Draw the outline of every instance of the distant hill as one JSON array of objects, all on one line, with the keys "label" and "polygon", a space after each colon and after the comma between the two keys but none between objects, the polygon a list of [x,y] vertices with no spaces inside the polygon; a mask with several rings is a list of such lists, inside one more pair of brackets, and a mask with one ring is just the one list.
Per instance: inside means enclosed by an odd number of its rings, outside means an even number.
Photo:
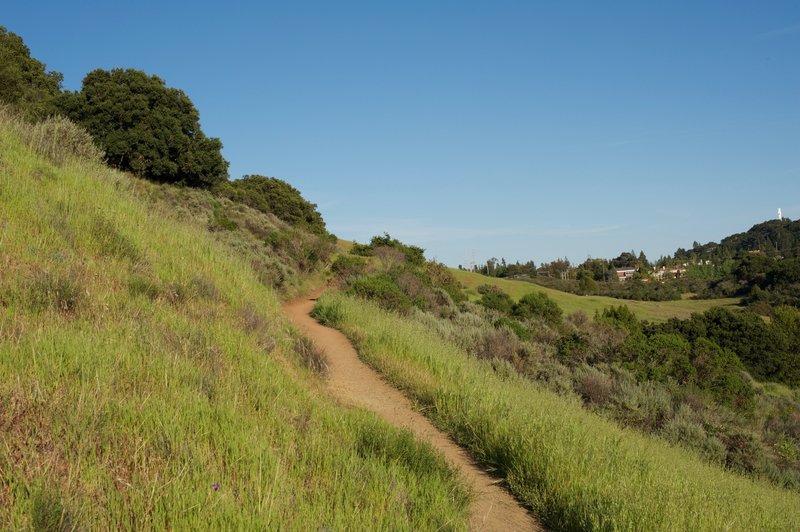
[{"label": "distant hill", "polygon": [[684,259],[693,254],[700,258],[713,258],[726,259],[740,257],[746,253],[760,252],[770,256],[781,256],[785,258],[793,258],[800,257],[800,221],[793,221],[785,218],[781,220],[770,220],[755,225],[745,232],[734,234],[724,238],[719,243],[711,242],[701,245],[697,243],[689,250],[680,249],[676,251],[675,258]]}]

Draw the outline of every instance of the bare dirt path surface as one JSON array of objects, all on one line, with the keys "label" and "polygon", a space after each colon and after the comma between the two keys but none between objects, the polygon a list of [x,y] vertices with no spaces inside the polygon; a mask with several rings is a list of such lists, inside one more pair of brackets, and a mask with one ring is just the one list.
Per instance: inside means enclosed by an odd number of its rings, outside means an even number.
[{"label": "bare dirt path surface", "polygon": [[471,511],[470,526],[472,530],[491,531],[506,531],[543,530],[537,520],[475,463],[469,455],[445,434],[434,427],[428,419],[414,409],[409,401],[403,394],[383,380],[377,372],[361,361],[349,340],[337,330],[322,326],[309,316],[318,292],[285,304],[282,308],[288,319],[325,352],[328,365],[328,385],[335,397],[344,403],[366,408],[375,412],[391,424],[409,430],[419,439],[428,441],[445,456],[447,460],[461,472],[462,476],[471,487],[474,495]]}]

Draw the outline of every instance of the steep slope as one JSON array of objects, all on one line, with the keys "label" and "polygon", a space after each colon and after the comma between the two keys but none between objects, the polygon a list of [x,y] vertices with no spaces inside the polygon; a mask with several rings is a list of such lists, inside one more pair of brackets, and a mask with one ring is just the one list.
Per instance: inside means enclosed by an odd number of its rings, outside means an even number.
[{"label": "steep slope", "polygon": [[314,358],[293,335],[280,314],[278,302],[248,261],[208,234],[206,228],[166,217],[137,191],[137,182],[96,162],[73,158],[74,154],[92,155],[84,136],[68,124],[25,125],[0,108],[0,472],[0,529],[93,529],[200,528],[223,529],[465,528],[467,519],[465,490],[450,469],[430,448],[361,411],[335,406],[323,392],[318,376],[303,367],[303,356]]}]

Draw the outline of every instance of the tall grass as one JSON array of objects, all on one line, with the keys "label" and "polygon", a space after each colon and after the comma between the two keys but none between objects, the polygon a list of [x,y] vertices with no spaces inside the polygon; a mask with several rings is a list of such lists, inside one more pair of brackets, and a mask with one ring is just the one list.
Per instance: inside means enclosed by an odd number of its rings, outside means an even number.
[{"label": "tall grass", "polygon": [[354,340],[362,357],[415,399],[432,419],[483,462],[504,477],[510,489],[554,529],[639,530],[797,530],[800,525],[800,498],[796,493],[782,490],[732,473],[706,463],[662,441],[636,433],[583,410],[577,401],[558,396],[516,376],[513,372],[493,372],[490,365],[471,358],[418,322],[381,311],[374,304],[340,295],[328,295],[318,302],[316,317],[340,328]]},{"label": "tall grass", "polygon": [[322,362],[315,353],[295,349],[297,340],[281,316],[277,299],[250,264],[208,234],[207,228],[166,218],[142,198],[136,181],[73,152],[42,151],[28,126],[0,108],[0,529],[363,529],[464,529],[467,517],[467,496],[458,478],[429,446],[416,442],[408,432],[394,430],[368,413],[331,404],[315,371]]}]

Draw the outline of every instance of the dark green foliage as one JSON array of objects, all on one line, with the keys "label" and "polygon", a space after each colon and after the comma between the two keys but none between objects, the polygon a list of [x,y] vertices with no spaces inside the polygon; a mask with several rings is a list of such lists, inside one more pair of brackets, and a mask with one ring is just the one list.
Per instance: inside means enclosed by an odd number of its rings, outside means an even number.
[{"label": "dark green foliage", "polygon": [[622,252],[619,256],[611,260],[612,266],[616,268],[630,268],[638,266],[638,260],[636,255],[632,252]]},{"label": "dark green foliage", "polygon": [[209,187],[226,180],[228,163],[222,157],[220,139],[206,137],[199,125],[199,114],[186,94],[177,89],[168,88],[160,78],[132,69],[114,69],[109,71],[97,69],[84,78],[81,92],[62,94],[58,102],[61,111],[88,130],[105,151],[110,164],[151,180],[200,187]]},{"label": "dark green foliage", "polygon": [[341,255],[336,258],[331,266],[331,270],[338,276],[343,279],[353,278],[364,273],[366,269],[366,261],[361,257],[350,255]]},{"label": "dark green foliage", "polygon": [[412,308],[412,303],[411,299],[398,285],[389,273],[378,273],[356,279],[351,285],[349,291],[354,294],[375,301],[385,309],[395,311],[402,313],[406,313]]},{"label": "dark green foliage", "polygon": [[218,192],[236,202],[245,204],[264,213],[269,213],[294,226],[299,227],[316,234],[323,235],[327,234],[324,221],[318,211],[316,205],[304,199],[299,191],[284,181],[276,178],[257,175],[247,175],[240,179],[224,183],[217,188]]},{"label": "dark green foliage", "polygon": [[734,352],[751,373],[758,379],[781,382],[795,386],[800,384],[800,356],[797,351],[800,344],[800,311],[791,307],[782,307],[776,311],[777,318],[768,322],[752,312],[733,312],[722,307],[711,309],[703,314],[695,314],[688,320],[681,321],[673,319],[664,324],[649,326],[650,331],[675,332],[692,341],[704,338],[712,341],[720,347]]},{"label": "dark green foliage", "polygon": [[495,310],[504,314],[509,314],[511,311],[514,303],[510,296],[504,292],[497,291],[499,292],[488,292],[482,295],[478,303],[487,308]]},{"label": "dark green foliage", "polygon": [[630,333],[636,332],[641,330],[641,325],[635,314],[625,305],[606,307],[601,313],[595,315],[595,320],[613,324],[623,328]]},{"label": "dark green foliage", "polygon": [[[647,323],[641,323],[626,306],[609,307],[595,317],[597,321],[607,323],[626,331],[627,337],[621,347],[612,358],[636,374],[637,378],[642,381],[673,382],[683,385],[695,385],[711,394],[717,402],[742,411],[752,410],[754,392],[751,385],[744,377],[744,367],[736,353],[730,348],[726,348],[725,338],[719,335],[708,335],[708,323],[673,321],[674,327],[664,326],[651,326]],[[567,346],[574,352],[579,346],[574,341],[559,349],[560,354]],[[727,310],[725,316],[735,320],[737,316]],[[718,308],[706,313],[711,316],[724,309]],[[698,320],[700,315],[695,315],[692,320]],[[570,353],[572,359],[576,358],[574,354]]]},{"label": "dark green foliage", "polygon": [[[461,285],[445,265],[434,261],[424,262],[422,269],[423,276],[429,287],[436,289],[440,289],[446,292],[454,303],[459,303],[468,300],[467,296],[464,292]],[[418,250],[421,257],[422,252],[421,248],[417,248],[412,254],[415,258]]]},{"label": "dark green foliage", "polygon": [[[213,212],[212,218],[209,227],[212,230],[222,230],[233,231],[238,229],[238,224],[229,218],[224,210],[220,207],[216,207]],[[277,242],[273,243],[273,248],[277,243]]]},{"label": "dark green foliage", "polygon": [[587,334],[581,331],[574,331],[558,338],[556,347],[558,356],[561,361],[566,364],[571,364],[587,361],[590,346]]},{"label": "dark green foliage", "polygon": [[464,302],[467,298],[460,284],[444,264],[425,261],[423,249],[412,245],[407,245],[385,233],[383,236],[374,236],[368,245],[355,244],[351,250],[352,255],[358,257],[374,257],[372,264],[374,269],[381,270],[380,274],[373,274],[350,281],[350,291],[365,297],[376,299],[385,308],[405,312],[413,306],[421,309],[442,313],[450,312],[455,303]]},{"label": "dark green foliage", "polygon": [[554,325],[561,322],[563,312],[556,302],[551,299],[545,292],[532,292],[522,297],[512,308],[512,315],[520,319],[525,319],[538,318]]},{"label": "dark green foliage", "polygon": [[0,102],[14,104],[24,112],[28,117],[42,119],[55,112],[54,99],[60,93],[63,76],[57,72],[47,72],[44,64],[30,56],[30,51],[19,36],[0,25]]},{"label": "dark green foliage", "polygon": [[713,342],[704,338],[700,338],[695,341],[692,351],[692,364],[697,370],[697,380],[702,388],[710,391],[718,403],[744,410],[752,410],[754,390],[742,376],[743,368],[735,353],[727,349],[722,348]]},{"label": "dark green foliage", "polygon": [[530,340],[532,336],[530,331],[522,324],[517,320],[506,317],[501,317],[494,322],[494,327],[499,329],[504,327],[510,329],[520,340]]},{"label": "dark green foliage", "polygon": [[[610,281],[593,280],[586,269],[578,270],[578,280],[541,276],[530,279],[522,279],[543,286],[579,295],[599,295],[621,299],[645,301],[666,301],[679,300],[683,292],[692,291],[687,282],[681,279],[670,279],[663,282],[646,282],[643,278],[635,277],[624,282],[617,281],[616,273],[612,271],[610,275],[605,275]],[[708,283],[702,282],[697,290],[705,289]]]},{"label": "dark green foliage", "polygon": [[413,245],[407,245],[398,240],[391,237],[387,232],[380,236],[373,236],[369,244],[355,244],[351,250],[352,254],[363,256],[373,256],[377,248],[390,248],[399,250],[404,254],[406,262],[411,265],[418,266],[422,266],[425,262],[424,253],[424,249]]},{"label": "dark green foliage", "polygon": [[537,270],[536,265],[532,260],[525,263],[516,262],[512,264],[507,264],[503,258],[499,261],[495,258],[491,258],[484,265],[477,269],[478,273],[492,277],[508,278],[531,277],[536,276]]}]

